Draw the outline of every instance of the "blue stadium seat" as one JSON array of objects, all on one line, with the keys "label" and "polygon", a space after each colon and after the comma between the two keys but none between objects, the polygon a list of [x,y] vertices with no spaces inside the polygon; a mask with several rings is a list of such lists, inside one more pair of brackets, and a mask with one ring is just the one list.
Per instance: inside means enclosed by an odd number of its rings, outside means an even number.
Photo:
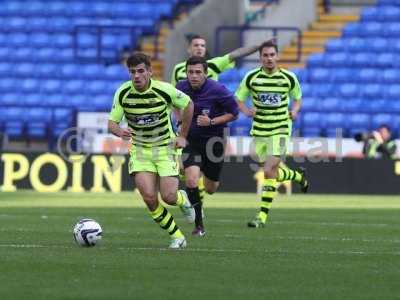
[{"label": "blue stadium seat", "polygon": [[364,102],[363,99],[359,98],[353,98],[349,100],[345,99],[343,99],[341,109],[344,112],[351,113],[355,113],[363,111]]},{"label": "blue stadium seat", "polygon": [[44,122],[46,123],[51,122],[52,118],[52,113],[51,109],[45,108],[37,108],[29,110],[26,113],[27,119],[30,122]]},{"label": "blue stadium seat", "polygon": [[324,64],[325,67],[337,68],[340,67],[348,67],[349,61],[349,55],[345,52],[338,52],[336,53],[328,53],[325,55]]},{"label": "blue stadium seat", "polygon": [[325,113],[311,112],[306,112],[302,114],[302,122],[303,128],[317,128],[324,127],[325,125],[325,119],[323,115]]},{"label": "blue stadium seat", "polygon": [[374,129],[379,127],[379,126],[384,124],[390,126],[395,123],[394,122],[393,115],[391,114],[375,114],[377,115],[373,115],[371,119],[371,127]]},{"label": "blue stadium seat", "polygon": [[380,99],[382,95],[382,85],[376,83],[374,84],[366,84],[362,86],[362,90],[360,85],[359,89],[361,90],[361,92],[363,97],[368,100],[373,100]]},{"label": "blue stadium seat", "polygon": [[4,132],[8,137],[12,139],[15,138],[22,138],[24,134],[24,123],[20,121],[7,121],[9,122],[5,122],[4,128]]},{"label": "blue stadium seat", "polygon": [[360,28],[361,30],[360,35],[364,37],[377,37],[381,36],[384,28],[382,24],[378,22],[366,22],[362,23],[358,23],[360,24]]},{"label": "blue stadium seat", "polygon": [[376,59],[376,56],[377,55],[366,52],[358,52],[351,56],[347,62],[349,66],[349,64],[354,67],[359,68],[364,68],[372,66]]},{"label": "blue stadium seat", "polygon": [[20,81],[19,86],[22,92],[27,93],[37,92],[39,89],[39,87],[40,81],[36,79],[32,79],[28,78],[29,79],[24,79]]},{"label": "blue stadium seat", "polygon": [[383,6],[379,8],[379,12],[381,15],[382,16],[380,20],[382,21],[391,22],[398,22],[400,18],[400,7],[396,6]]},{"label": "blue stadium seat", "polygon": [[400,70],[395,68],[389,68],[391,69],[386,69],[383,73],[383,82],[391,84],[396,83],[400,83]]},{"label": "blue stadium seat", "polygon": [[321,129],[318,127],[304,127],[301,129],[301,133],[303,137],[317,137],[321,136]]},{"label": "blue stadium seat", "polygon": [[380,79],[381,73],[380,71],[374,68],[364,68],[360,70],[357,77],[358,81],[362,83],[375,83]]},{"label": "blue stadium seat", "polygon": [[354,22],[350,22],[352,23],[348,23],[343,29],[342,32],[344,37],[357,37],[362,36],[362,29],[360,23]]},{"label": "blue stadium seat", "polygon": [[[303,83],[308,81],[309,74],[307,70],[305,69],[295,68],[297,69],[291,69],[292,72],[294,72],[298,79],[300,83]],[[241,79],[241,78],[237,80],[238,81],[242,80]]]},{"label": "blue stadium seat", "polygon": [[319,98],[309,97],[303,97],[302,102],[301,110],[302,112],[313,111],[318,111],[320,106],[321,101]]},{"label": "blue stadium seat", "polygon": [[357,98],[359,95],[360,91],[360,87],[356,84],[340,84],[337,88],[337,92],[338,96],[343,97],[346,99],[350,99]]},{"label": "blue stadium seat", "polygon": [[5,107],[10,106],[14,106],[23,105],[23,102],[24,96],[17,92],[9,92],[11,93],[6,93],[2,95],[0,103],[0,105]]},{"label": "blue stadium seat", "polygon": [[51,79],[49,80],[45,80],[41,82],[41,84],[40,91],[44,93],[45,94],[51,94],[60,93],[61,88],[62,90],[63,83],[59,80]]},{"label": "blue stadium seat", "polygon": [[324,83],[328,83],[332,81],[331,79],[331,75],[335,72],[333,72],[329,69],[325,68],[314,68],[310,70],[310,74],[309,77],[312,82],[318,83],[322,82]]},{"label": "blue stadium seat", "polygon": [[350,38],[344,39],[344,42],[346,46],[346,50],[353,52],[364,52],[369,51],[369,46],[371,46],[366,43],[366,39],[364,38],[356,37],[354,37]]},{"label": "blue stadium seat", "polygon": [[85,88],[86,83],[82,80],[74,79],[76,80],[71,80],[67,82],[64,83],[64,91],[68,94],[78,94],[83,92]]},{"label": "blue stadium seat", "polygon": [[314,67],[322,67],[324,64],[325,59],[324,54],[320,53],[315,53],[317,54],[311,54],[308,59],[307,62],[307,66],[311,68]]},{"label": "blue stadium seat", "polygon": [[341,98],[329,97],[328,98],[322,99],[320,100],[320,104],[319,106],[322,112],[338,112],[342,110],[342,102],[344,102],[346,100],[341,101]]},{"label": "blue stadium seat", "polygon": [[332,73],[332,78],[333,82],[338,83],[347,83],[354,80],[355,76],[354,75],[355,70],[354,69],[346,68],[336,68]]},{"label": "blue stadium seat", "polygon": [[389,85],[388,88],[384,91],[384,97],[391,100],[396,101],[400,101],[400,86],[397,84],[391,84],[393,85]]},{"label": "blue stadium seat", "polygon": [[365,111],[369,113],[374,114],[387,110],[386,100],[375,97],[368,97],[366,94],[366,98],[364,101],[365,105],[363,107],[363,111]]},{"label": "blue stadium seat", "polygon": [[325,47],[328,52],[344,52],[346,49],[347,40],[346,39],[338,38],[336,39],[332,39],[328,40]]},{"label": "blue stadium seat", "polygon": [[386,110],[395,113],[400,113],[400,98],[396,99],[386,99]]},{"label": "blue stadium seat", "polygon": [[378,7],[367,7],[361,10],[361,20],[365,22],[372,21],[378,21],[380,20],[380,16]]},{"label": "blue stadium seat", "polygon": [[[116,80],[118,79],[125,80],[129,80],[128,72],[126,68],[123,66],[119,64],[114,64],[116,65],[111,65],[106,67],[103,74],[104,78],[112,80]],[[228,72],[225,72],[220,75],[223,76],[221,75]]]},{"label": "blue stadium seat", "polygon": [[27,125],[27,134],[28,138],[35,139],[45,139],[47,136],[47,123],[43,122],[28,122]]},{"label": "blue stadium seat", "polygon": [[229,123],[230,133],[230,135],[235,136],[248,136],[251,128],[251,122],[252,122],[251,118],[249,118],[242,114],[240,114],[237,120],[233,122]]},{"label": "blue stadium seat", "polygon": [[346,119],[347,122],[347,126],[352,134],[353,134],[360,131],[365,131],[370,130],[370,116],[369,114],[355,113],[354,114],[350,114]]},{"label": "blue stadium seat", "polygon": [[325,119],[324,125],[323,127],[325,130],[325,135],[329,137],[334,137],[338,135],[339,134],[338,129],[342,130],[345,123],[346,117],[346,115],[342,113],[326,113],[324,117]]},{"label": "blue stadium seat", "polygon": [[394,63],[397,57],[394,54],[390,53],[381,53],[383,54],[379,54],[374,61],[376,63],[373,65],[379,68],[389,68],[393,66],[393,61]]}]

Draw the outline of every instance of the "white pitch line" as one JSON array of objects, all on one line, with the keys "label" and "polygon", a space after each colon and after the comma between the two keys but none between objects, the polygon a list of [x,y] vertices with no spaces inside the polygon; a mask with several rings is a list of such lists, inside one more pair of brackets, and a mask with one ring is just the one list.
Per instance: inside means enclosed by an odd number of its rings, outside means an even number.
[{"label": "white pitch line", "polygon": [[[292,250],[280,249],[274,250],[264,249],[260,249],[256,251],[252,250],[238,249],[230,249],[208,248],[191,248],[189,247],[178,251],[181,252],[198,252],[221,253],[236,253],[253,254],[257,253],[280,254],[284,254],[286,255],[291,254],[295,255],[299,254],[310,255],[359,255],[363,256],[368,255],[391,255],[400,256],[400,251],[385,252],[363,251],[344,251],[346,250],[338,251],[304,251]],[[0,248],[56,248],[70,249],[76,246],[49,245],[32,244],[0,244]],[[169,251],[173,252],[177,250],[172,250],[167,248],[145,247],[120,247],[112,249],[127,251]],[[98,246],[97,249],[108,250],[112,247],[106,247]]]}]

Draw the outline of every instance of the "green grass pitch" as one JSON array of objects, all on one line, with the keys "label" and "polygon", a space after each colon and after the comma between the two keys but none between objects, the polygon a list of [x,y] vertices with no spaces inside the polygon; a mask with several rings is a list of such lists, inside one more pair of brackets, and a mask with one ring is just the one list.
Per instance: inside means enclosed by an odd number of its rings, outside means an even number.
[{"label": "green grass pitch", "polygon": [[[268,227],[260,229],[246,229],[246,223],[255,213],[258,203],[255,194],[234,194],[222,193],[206,197],[206,237],[190,237],[192,226],[185,223],[178,209],[170,209],[188,240],[188,248],[180,251],[167,250],[168,237],[148,215],[140,199],[135,193],[107,194],[75,194],[69,193],[43,194],[27,192],[0,193],[0,299],[210,299],[400,299],[400,198],[385,196],[354,196],[310,195],[280,196],[274,202]],[[102,242],[94,248],[80,248],[73,243],[72,232],[73,225],[82,217],[94,218],[102,225],[104,233]]]}]

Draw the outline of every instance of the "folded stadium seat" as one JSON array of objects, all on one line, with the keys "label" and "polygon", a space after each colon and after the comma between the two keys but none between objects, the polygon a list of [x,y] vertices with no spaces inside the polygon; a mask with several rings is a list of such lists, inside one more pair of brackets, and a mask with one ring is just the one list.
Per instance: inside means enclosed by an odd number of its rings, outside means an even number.
[{"label": "folded stadium seat", "polygon": [[4,21],[2,28],[2,30],[9,32],[12,32],[23,31],[27,29],[27,18],[22,17],[18,16],[10,16],[12,17],[7,17],[3,19]]},{"label": "folded stadium seat", "polygon": [[336,95],[340,97],[343,97],[343,100],[347,100],[348,101],[351,99],[356,98],[359,96],[360,90],[360,86],[354,83],[350,83],[348,84],[340,84],[335,87]]},{"label": "folded stadium seat", "polygon": [[329,98],[321,99],[319,101],[319,107],[322,112],[340,112],[342,109],[342,104],[344,101],[344,100],[334,97],[327,97]]},{"label": "folded stadium seat", "polygon": [[55,61],[60,62],[73,62],[71,61],[75,60],[74,51],[72,48],[66,48],[64,49],[59,49],[58,52],[57,60]]},{"label": "folded stadium seat", "polygon": [[323,67],[324,65],[325,55],[322,53],[316,53],[310,55],[307,60],[307,66],[308,68],[319,67]]},{"label": "folded stadium seat", "polygon": [[[119,80],[117,79],[124,80],[129,80],[128,72],[126,68],[121,64],[114,64],[112,65],[106,66],[102,75],[104,76],[104,78],[111,80]],[[220,75],[223,76],[221,75],[228,72],[225,72]]]},{"label": "folded stadium seat", "polygon": [[346,50],[352,52],[352,53],[359,52],[366,52],[370,51],[370,46],[367,42],[367,39],[358,37],[354,37],[350,38],[344,39],[346,44]]},{"label": "folded stadium seat", "polygon": [[396,98],[398,99],[386,99],[386,110],[391,112],[399,114],[400,112],[400,98]]},{"label": "folded stadium seat", "polygon": [[66,101],[68,99],[65,95],[60,93],[61,94],[43,95],[41,93],[40,97],[41,95],[43,105],[45,105],[49,107],[58,107],[67,106],[71,105]]},{"label": "folded stadium seat", "polygon": [[383,54],[379,54],[374,61],[376,63],[373,65],[379,68],[389,68],[393,67],[393,64],[397,58],[398,57],[391,53],[381,53]]},{"label": "folded stadium seat", "polygon": [[82,48],[87,48],[96,47],[97,45],[97,34],[94,32],[84,32],[78,31],[76,38],[77,47]]},{"label": "folded stadium seat", "polygon": [[368,84],[360,85],[359,88],[361,92],[362,97],[366,100],[370,101],[371,100],[381,99],[382,97],[382,89],[384,89],[386,87],[380,84],[375,83],[373,84]]},{"label": "folded stadium seat", "polygon": [[301,108],[301,112],[315,111],[319,111],[320,109],[320,107],[321,99],[313,97],[303,97],[302,102]]},{"label": "folded stadium seat", "polygon": [[[293,72],[294,72],[298,79],[300,83],[304,83],[308,81],[309,75],[309,73],[307,69],[299,68],[295,68],[290,70]],[[236,81],[240,82],[241,77]]]},{"label": "folded stadium seat", "polygon": [[322,68],[314,68],[309,71],[310,72],[309,79],[310,77],[310,82],[317,83],[329,83],[332,81],[331,77],[333,74],[334,73],[330,70],[332,69]]},{"label": "folded stadium seat", "polygon": [[325,124],[325,120],[324,115],[326,113],[312,112],[304,112],[302,115],[302,127],[305,128],[324,128]]},{"label": "folded stadium seat", "polygon": [[21,10],[21,14],[25,16],[31,17],[35,16],[39,16],[43,15],[43,10],[44,12],[47,8],[47,3],[42,1],[31,1],[30,0],[29,5],[22,6],[24,7]]},{"label": "folded stadium seat", "polygon": [[312,84],[311,95],[320,98],[325,97],[328,95],[333,95],[336,89],[336,86],[332,84]]},{"label": "folded stadium seat", "polygon": [[[54,16],[56,17],[52,17],[48,18],[48,22],[52,25],[47,29],[47,31],[52,32],[69,32],[73,30],[74,29],[72,20],[70,18],[62,16]],[[76,2],[79,4],[81,4],[81,2]],[[75,3],[71,3],[71,5],[76,3],[75,1]]]},{"label": "folded stadium seat", "polygon": [[[397,84],[392,84],[388,85],[386,90],[383,91],[383,96],[387,99],[395,101],[400,101],[400,86]],[[0,83],[1,85],[1,81]]]},{"label": "folded stadium seat", "polygon": [[353,114],[349,114],[346,119],[347,123],[346,125],[349,131],[351,137],[352,136],[356,133],[368,131],[371,129],[370,122],[370,114],[354,113]]},{"label": "folded stadium seat", "polygon": [[[114,6],[118,6],[121,4],[114,5],[111,3],[96,1],[94,1],[91,6],[89,16],[108,16],[113,14],[113,8]],[[85,16],[89,14],[83,11],[76,14],[80,16]],[[128,13],[132,10],[132,4],[130,8],[126,13]]]},{"label": "folded stadium seat", "polygon": [[336,68],[332,73],[332,79],[334,83],[346,83],[354,81],[356,76],[354,76],[354,73],[358,73],[357,69],[343,68]]},{"label": "folded stadium seat", "polygon": [[98,64],[86,64],[88,65],[83,65],[79,66],[81,70],[82,75],[81,73],[82,78],[89,79],[102,79],[104,76],[104,68],[102,65]]},{"label": "folded stadium seat", "polygon": [[2,14],[7,15],[5,16],[19,15],[26,5],[26,3],[17,1],[4,1],[6,2],[2,3]]},{"label": "folded stadium seat", "polygon": [[18,107],[12,106],[14,107],[9,107],[5,109],[6,110],[2,112],[4,113],[3,119],[6,121],[11,121],[18,120],[23,121],[27,120],[27,116],[25,112],[23,107]]},{"label": "folded stadium seat", "polygon": [[399,6],[400,4],[400,0],[378,0],[377,3],[380,6],[385,6],[394,5]]},{"label": "folded stadium seat", "polygon": [[350,56],[345,52],[339,52],[335,53],[327,53],[325,56],[323,64],[326,67],[334,68],[343,67],[348,67],[349,63],[349,58]]},{"label": "folded stadium seat", "polygon": [[23,105],[23,100],[25,97],[24,95],[17,92],[11,92],[3,94],[2,94],[0,102],[0,105],[4,107],[10,106],[14,106]]},{"label": "folded stadium seat", "polygon": [[50,63],[37,63],[35,69],[35,76],[39,78],[54,78],[54,75],[56,75],[60,73],[58,65]]},{"label": "folded stadium seat", "polygon": [[301,132],[301,136],[306,137],[318,137],[322,135],[322,133],[321,128],[317,127],[302,127],[300,131]]},{"label": "folded stadium seat", "polygon": [[398,39],[400,36],[400,22],[391,22],[393,23],[389,23],[385,29],[385,35],[389,38],[391,42],[394,41],[398,40]]},{"label": "folded stadium seat", "polygon": [[30,107],[46,106],[47,104],[45,100],[50,95],[44,95],[40,93],[36,92],[38,93],[26,93],[22,94],[20,99],[23,104],[24,105]]},{"label": "folded stadium seat", "polygon": [[61,77],[65,79],[78,79],[82,78],[82,74],[81,65],[80,65],[73,63],[68,63],[61,66]]},{"label": "folded stadium seat", "polygon": [[10,35],[4,32],[0,32],[0,47],[9,46],[10,46]]},{"label": "folded stadium seat", "polygon": [[361,111],[365,111],[369,113],[374,114],[387,111],[387,109],[386,100],[384,99],[368,97],[366,97],[364,101],[363,110]]},{"label": "folded stadium seat", "polygon": [[40,48],[35,51],[35,61],[41,63],[48,63],[49,61],[53,61],[56,57],[59,62],[59,52],[57,49],[50,47],[42,47],[44,48]]},{"label": "folded stadium seat", "polygon": [[396,6],[383,6],[379,8],[379,13],[382,15],[381,20],[381,21],[390,22],[398,22],[400,19],[400,7]]},{"label": "folded stadium seat", "polygon": [[363,111],[364,102],[363,99],[359,98],[353,98],[349,99],[341,99],[344,101],[341,101],[341,111],[351,113],[359,113],[357,112]]},{"label": "folded stadium seat", "polygon": [[387,38],[377,37],[376,38],[366,39],[366,47],[368,47],[368,50],[372,52],[386,52],[389,46],[389,42],[390,42]]},{"label": "folded stadium seat", "polygon": [[348,64],[349,65],[353,66],[351,67],[360,68],[375,67],[376,63],[375,64],[376,56],[376,55],[369,52],[358,52],[360,53],[356,53],[349,57]]},{"label": "folded stadium seat", "polygon": [[52,45],[52,38],[50,34],[41,32],[38,32],[30,34],[29,39],[29,45],[32,47],[50,47],[48,46]]},{"label": "folded stadium seat", "polygon": [[10,53],[12,50],[13,49],[6,47],[2,47],[4,48],[0,48],[0,60],[5,61],[10,61]]},{"label": "folded stadium seat", "polygon": [[9,121],[4,123],[4,132],[10,139],[18,138],[16,139],[23,138],[24,134],[24,122],[20,121]]},{"label": "folded stadium seat", "polygon": [[30,30],[31,31],[41,31],[45,32],[52,28],[53,23],[48,22],[48,18],[44,17],[29,17],[26,25]]},{"label": "folded stadium seat", "polygon": [[25,112],[27,120],[29,120],[29,122],[44,122],[46,123],[51,122],[52,118],[52,110],[48,108],[40,108],[36,107],[33,109],[27,109]]},{"label": "folded stadium seat", "polygon": [[359,71],[357,79],[361,83],[373,83],[379,81],[381,75],[381,71],[377,69],[373,68],[363,68]]},{"label": "folded stadium seat", "polygon": [[342,52],[346,51],[346,49],[347,39],[337,38],[335,39],[331,39],[326,42],[325,48],[327,52]]},{"label": "folded stadium seat", "polygon": [[22,32],[13,32],[15,33],[10,33],[7,37],[7,44],[8,46],[17,47],[23,47],[29,45],[30,39],[29,34]]},{"label": "folded stadium seat", "polygon": [[97,57],[97,50],[95,48],[91,48],[83,49],[79,48],[76,53],[79,58],[88,59],[92,59]]},{"label": "folded stadium seat", "polygon": [[13,78],[7,77],[3,78],[1,78],[0,83],[0,93],[5,93],[14,92],[17,85],[17,80]]},{"label": "folded stadium seat", "polygon": [[360,16],[361,17],[360,19],[364,22],[376,21],[380,21],[381,14],[380,16],[379,12],[379,8],[377,7],[371,6],[373,7],[366,7],[362,9]]},{"label": "folded stadium seat", "polygon": [[40,91],[44,94],[53,94],[60,93],[60,89],[62,89],[64,83],[59,80],[53,79],[48,79],[50,80],[45,80],[41,81],[40,87]]},{"label": "folded stadium seat", "polygon": [[74,117],[73,112],[75,112],[71,109],[67,108],[54,108],[52,112],[53,119],[52,119],[54,124],[64,123],[68,125],[69,126],[73,124]]},{"label": "folded stadium seat", "polygon": [[44,139],[46,138],[48,134],[47,132],[48,124],[44,122],[27,122],[26,127],[27,127],[26,130],[28,138],[33,139]]},{"label": "folded stadium seat", "polygon": [[61,48],[72,47],[73,45],[73,37],[71,33],[62,33],[60,34],[53,34],[52,41],[51,45],[52,44],[55,47]]},{"label": "folded stadium seat", "polygon": [[324,118],[325,116],[324,129],[325,135],[328,137],[332,137],[341,136],[345,135],[345,129],[344,127],[346,118],[346,114],[340,113],[325,113]]},{"label": "folded stadium seat", "polygon": [[64,95],[65,102],[65,105],[70,108],[73,108],[79,110],[90,110],[91,105],[90,102],[91,98],[90,96],[79,93],[75,94]]},{"label": "folded stadium seat", "polygon": [[372,129],[375,129],[384,124],[390,126],[395,123],[394,122],[393,116],[395,115],[389,114],[375,114],[377,115],[373,115],[371,119],[371,125]]},{"label": "folded stadium seat", "polygon": [[67,94],[81,94],[85,88],[86,86],[86,82],[82,80],[76,79],[67,81],[63,84],[64,92]]},{"label": "folded stadium seat", "polygon": [[32,63],[19,63],[15,64],[14,71],[13,73],[15,77],[26,78],[31,78],[35,76],[36,69],[36,65]]},{"label": "folded stadium seat", "polygon": [[11,63],[5,62],[0,62],[0,77],[3,77],[12,76],[13,74],[14,67],[15,65]]},{"label": "folded stadium seat", "polygon": [[47,4],[46,8],[43,12],[49,15],[56,16],[54,15],[58,15],[63,16],[67,12],[69,8],[69,4],[68,2],[58,1],[49,1]]},{"label": "folded stadium seat", "polygon": [[361,23],[355,22],[350,22],[344,27],[342,31],[343,37],[349,38],[350,37],[358,37],[362,36],[362,27]]},{"label": "folded stadium seat", "polygon": [[86,93],[86,95],[93,95],[101,94],[106,92],[106,87],[109,83],[108,81],[98,80],[90,80],[92,81],[88,81],[84,86],[84,89],[81,91]]},{"label": "folded stadium seat", "polygon": [[21,92],[28,93],[38,92],[40,87],[40,81],[36,79],[24,79],[19,81],[18,82],[18,86]]},{"label": "folded stadium seat", "polygon": [[28,61],[32,61],[30,60],[34,59],[34,48],[26,47],[22,47],[24,48],[18,48],[13,51],[10,52],[9,55],[8,61],[15,61],[21,63],[19,62]]},{"label": "folded stadium seat", "polygon": [[361,23],[360,24],[360,35],[363,37],[378,37],[382,35],[384,27],[384,25],[378,22],[363,22]]},{"label": "folded stadium seat", "polygon": [[97,111],[109,111],[111,110],[112,102],[112,97],[109,95],[100,94],[95,96],[91,98],[91,104],[93,105],[93,109]]},{"label": "folded stadium seat", "polygon": [[383,82],[386,83],[390,84],[395,83],[400,83],[400,70],[396,68],[392,68],[384,70],[383,75]]}]

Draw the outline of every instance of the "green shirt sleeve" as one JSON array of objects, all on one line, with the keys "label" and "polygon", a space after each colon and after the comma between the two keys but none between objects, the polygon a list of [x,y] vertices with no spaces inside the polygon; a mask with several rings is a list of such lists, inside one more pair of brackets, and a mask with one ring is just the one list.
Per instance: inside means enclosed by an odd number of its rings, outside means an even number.
[{"label": "green shirt sleeve", "polygon": [[233,61],[231,62],[229,58],[229,54],[227,54],[225,55],[220,57],[216,57],[207,61],[209,65],[213,65],[220,71],[216,73],[220,73],[228,69],[230,69],[234,67],[235,66],[235,62]]},{"label": "green shirt sleeve", "polygon": [[247,86],[246,82],[248,77],[248,75],[246,75],[241,82],[238,88],[235,93],[235,95],[238,100],[238,101],[245,102],[246,100],[250,95],[250,91]]},{"label": "green shirt sleeve", "polygon": [[300,85],[296,75],[293,73],[292,73],[295,83],[293,88],[292,89],[289,93],[289,95],[291,99],[296,101],[301,99],[302,97],[302,93]]},{"label": "green shirt sleeve", "polygon": [[173,86],[176,86],[177,83],[176,78],[176,74],[178,65],[175,65],[173,69],[171,77],[171,81],[170,81]]},{"label": "green shirt sleeve", "polygon": [[119,123],[122,119],[124,115],[124,111],[123,108],[120,103],[120,97],[124,91],[126,91],[130,89],[130,87],[129,82],[126,82],[115,92],[114,97],[112,108],[109,116],[109,120]]}]

